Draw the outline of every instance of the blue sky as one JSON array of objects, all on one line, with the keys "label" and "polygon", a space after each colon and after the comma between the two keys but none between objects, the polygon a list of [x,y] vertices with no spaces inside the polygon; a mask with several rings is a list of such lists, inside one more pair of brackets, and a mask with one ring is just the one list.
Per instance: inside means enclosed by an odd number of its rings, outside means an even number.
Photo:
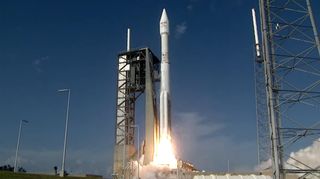
[{"label": "blue sky", "polygon": [[[106,175],[110,174],[113,160],[113,154],[116,86],[116,55],[126,48],[126,27],[132,28],[132,47],[137,48],[149,46],[158,57],[160,50],[159,22],[162,9],[166,7],[170,22],[170,51],[173,123],[178,157],[193,162],[199,169],[218,171],[225,171],[230,159],[230,170],[245,171],[252,170],[257,163],[255,108],[251,15],[251,8],[257,6],[259,0],[245,0],[223,1],[214,0],[152,1],[142,0],[96,1],[74,0],[43,1],[37,0],[23,1],[5,0],[0,2],[0,132],[2,138],[0,145],[0,165],[13,164],[19,121],[23,119],[30,122],[23,127],[20,155],[21,164],[30,172],[51,172],[56,164],[60,169],[62,154],[66,102],[67,96],[56,92],[59,88],[71,88],[71,99],[68,148],[66,169],[74,173],[92,173]],[[143,106],[140,98],[137,115],[137,123],[143,126]],[[317,21],[319,16],[319,9],[314,8]],[[319,2],[315,1],[313,7],[320,7]]]}]

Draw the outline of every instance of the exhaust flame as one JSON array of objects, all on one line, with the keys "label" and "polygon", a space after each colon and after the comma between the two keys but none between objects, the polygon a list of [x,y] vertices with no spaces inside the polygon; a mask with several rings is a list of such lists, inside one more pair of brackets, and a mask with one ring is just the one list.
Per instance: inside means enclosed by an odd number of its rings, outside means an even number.
[{"label": "exhaust flame", "polygon": [[177,167],[177,161],[174,154],[173,146],[169,137],[162,137],[160,140],[159,144],[155,147],[157,147],[157,152],[155,155],[153,163],[156,165],[162,165],[167,166],[171,169],[176,169]]}]

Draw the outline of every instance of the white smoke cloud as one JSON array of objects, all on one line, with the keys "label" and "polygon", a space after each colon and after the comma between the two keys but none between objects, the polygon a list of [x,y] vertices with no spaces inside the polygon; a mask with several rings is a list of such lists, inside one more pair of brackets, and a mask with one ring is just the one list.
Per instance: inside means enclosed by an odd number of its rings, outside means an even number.
[{"label": "white smoke cloud", "polygon": [[[177,173],[172,172],[172,171],[168,166],[162,165],[157,165],[152,163],[148,165],[142,165],[144,156],[142,156],[140,160],[140,164],[138,168],[138,162],[136,161],[132,161],[128,163],[128,167],[126,168],[130,168],[132,173],[134,174],[133,179],[176,179],[177,177]],[[138,170],[139,168],[139,172],[138,174]]]},{"label": "white smoke cloud", "polygon": [[320,167],[320,138],[311,143],[313,144],[309,146],[296,152],[292,152],[290,155],[290,157],[287,161],[287,162],[289,165],[288,167],[295,169],[300,168],[305,169],[309,169],[307,166],[314,168]]},{"label": "white smoke cloud", "polygon": [[268,161],[264,161],[260,163],[260,164],[255,167],[255,171],[261,171],[266,170],[271,168],[272,164],[271,159],[266,160]]},{"label": "white smoke cloud", "polygon": [[244,139],[238,140],[232,137],[231,132],[226,124],[199,114],[194,112],[187,112],[185,113],[178,113],[174,115],[173,121],[174,144],[176,148],[177,157],[190,162],[196,166],[199,170],[214,171],[227,171],[228,161],[229,159],[230,167],[230,171],[239,171],[244,172],[253,170],[256,163],[256,140],[248,141]]},{"label": "white smoke cloud", "polygon": [[141,168],[140,178],[143,179],[164,179],[175,178],[176,176],[170,173],[170,168],[163,166],[159,166],[151,164],[148,165]]},{"label": "white smoke cloud", "polygon": [[[305,148],[299,150],[295,152],[291,152],[290,154],[290,158],[286,161],[285,167],[289,169],[317,169],[315,168],[320,169],[320,138],[316,140],[311,144],[311,145]],[[260,165],[256,166],[256,170],[259,171],[271,168],[272,167],[271,163],[271,159],[268,159],[270,160],[261,163]],[[316,176],[312,175],[311,174],[309,178],[316,177]],[[317,176],[319,178],[320,176]]]}]

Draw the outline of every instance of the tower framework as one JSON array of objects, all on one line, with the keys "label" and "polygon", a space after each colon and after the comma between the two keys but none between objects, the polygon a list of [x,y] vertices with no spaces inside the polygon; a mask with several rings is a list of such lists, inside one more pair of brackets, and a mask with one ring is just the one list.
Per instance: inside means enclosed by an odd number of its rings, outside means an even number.
[{"label": "tower framework", "polygon": [[255,58],[254,65],[255,84],[256,104],[256,111],[257,129],[258,159],[258,163],[262,166],[264,162],[268,162],[271,156],[270,153],[270,145],[269,128],[268,117],[267,108],[266,93],[265,88],[264,67],[262,62],[260,58]]},{"label": "tower framework", "polygon": [[258,120],[258,127],[264,128],[264,131],[269,131],[270,147],[270,157],[272,164],[273,175],[275,179],[285,178],[287,173],[299,173],[302,178],[308,175],[318,175],[320,166],[312,166],[297,158],[289,153],[309,144],[320,136],[319,108],[320,106],[320,47],[319,38],[314,18],[311,7],[310,0],[259,0],[262,43],[262,59],[260,63],[263,67],[264,78],[265,82],[264,87],[266,100],[266,105],[261,105],[266,107],[268,124],[269,129],[265,129],[266,125],[260,125]]},{"label": "tower framework", "polygon": [[158,121],[156,116],[157,112],[155,88],[154,86],[157,81],[156,75],[159,73],[159,66],[160,62],[158,58],[153,54],[149,48],[141,48],[143,49],[129,51],[118,54],[118,67],[117,96],[116,103],[115,140],[113,174],[115,178],[122,176],[122,178],[128,178],[127,176],[130,171],[128,164],[129,160],[136,156],[139,156],[136,151],[136,145],[141,145],[135,143],[136,122],[135,117],[135,108],[136,100],[145,92],[145,115],[146,119],[145,124],[146,132],[145,130],[146,136],[143,148],[144,158],[144,162],[148,162],[152,161],[153,157],[155,139],[157,138],[158,130],[156,126]]}]

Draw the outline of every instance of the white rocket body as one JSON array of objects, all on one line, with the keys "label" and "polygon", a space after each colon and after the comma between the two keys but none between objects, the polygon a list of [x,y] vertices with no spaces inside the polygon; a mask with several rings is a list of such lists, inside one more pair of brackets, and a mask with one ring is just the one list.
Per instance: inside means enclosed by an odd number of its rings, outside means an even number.
[{"label": "white rocket body", "polygon": [[166,11],[164,8],[163,10],[160,21],[160,25],[161,45],[161,77],[160,98],[160,139],[163,138],[169,138],[170,140],[171,126],[171,111],[170,90],[170,85],[169,64],[169,46],[168,42],[169,30],[169,22]]}]

